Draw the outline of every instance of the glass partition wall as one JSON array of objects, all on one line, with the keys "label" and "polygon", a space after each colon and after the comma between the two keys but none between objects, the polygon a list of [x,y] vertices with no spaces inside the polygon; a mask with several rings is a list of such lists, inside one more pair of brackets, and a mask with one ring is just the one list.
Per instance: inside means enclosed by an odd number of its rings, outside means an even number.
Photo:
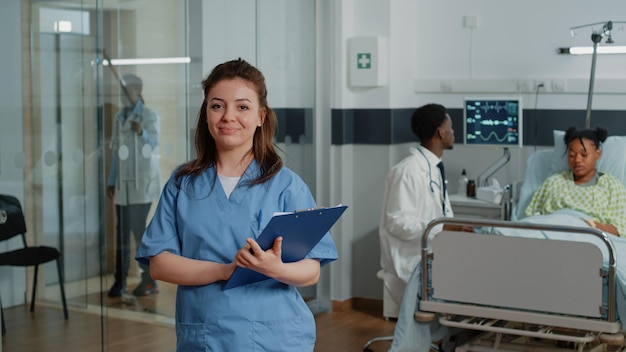
[{"label": "glass partition wall", "polygon": [[[270,105],[275,108],[280,122],[276,140],[287,166],[299,173],[315,193],[315,159],[313,141],[315,89],[315,0],[243,0],[239,1],[131,0],[8,0],[0,17],[0,45],[4,46],[0,71],[10,85],[4,84],[0,96],[0,194],[16,195],[25,210],[29,244],[48,245],[61,249],[65,291],[70,311],[81,310],[100,315],[105,325],[108,317],[118,317],[173,325],[175,286],[159,281],[159,293],[136,297],[132,292],[140,280],[141,270],[134,261],[135,241],[130,241],[130,264],[126,290],[121,296],[111,297],[107,294],[114,282],[117,243],[115,237],[118,218],[113,201],[106,195],[112,167],[117,170],[116,179],[138,177],[149,167],[132,158],[151,160],[157,167],[159,192],[175,166],[194,157],[194,130],[203,95],[201,81],[217,63],[241,57],[263,70],[267,80]],[[122,137],[114,128],[128,92],[121,81],[129,73],[143,80],[143,106],[158,115],[159,145]],[[0,293],[5,308],[29,303],[33,271],[0,267]],[[45,264],[39,274],[36,303],[60,307],[59,281],[53,264]],[[329,309],[328,294],[319,295],[319,288],[311,287],[301,290],[314,311]],[[132,162],[131,170],[124,175],[120,162]],[[15,243],[0,243],[1,251],[19,246]],[[152,201],[147,217],[148,222],[157,203]],[[116,128],[124,130],[133,126],[120,124]],[[103,335],[103,350],[107,349],[107,337]]]}]

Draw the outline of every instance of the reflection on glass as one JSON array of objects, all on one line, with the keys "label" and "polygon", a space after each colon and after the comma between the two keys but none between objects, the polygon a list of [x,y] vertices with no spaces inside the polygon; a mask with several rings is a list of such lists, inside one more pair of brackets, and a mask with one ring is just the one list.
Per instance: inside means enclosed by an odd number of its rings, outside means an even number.
[{"label": "reflection on glass", "polygon": [[[144,272],[134,260],[135,238],[151,217],[155,204],[154,197],[144,197],[139,216],[116,210],[116,205],[129,205],[133,194],[160,194],[163,180],[167,179],[176,166],[192,158],[193,130],[202,99],[198,83],[216,63],[241,57],[258,66],[266,74],[271,106],[276,108],[279,121],[276,143],[282,150],[285,164],[300,175],[315,194],[313,131],[315,32],[315,2],[310,0],[270,0],[235,3],[225,0],[199,2],[162,0],[140,1],[26,1],[25,6],[11,5],[16,14],[22,12],[9,27],[15,29],[24,28],[29,32],[16,34],[13,47],[1,56],[21,50],[22,70],[4,70],[5,76],[22,84],[6,95],[16,104],[3,119],[3,128],[17,132],[0,142],[4,158],[0,164],[0,190],[15,190],[30,215],[28,226],[38,234],[30,243],[52,245],[62,250],[66,293],[70,307],[99,308],[100,304],[108,306],[107,314],[115,315],[116,309],[156,314],[155,320],[170,322],[174,315],[175,286],[157,282],[158,292],[142,289],[144,295],[132,295]],[[137,102],[158,116],[158,137],[155,144],[145,137],[152,134],[140,118],[141,131],[134,131],[132,121],[142,113],[120,118],[126,96],[119,79],[128,73],[142,79],[141,100],[136,100],[132,110],[138,107]],[[60,304],[55,268],[51,266],[41,269],[37,298]],[[121,270],[122,296],[107,297],[115,284],[118,246],[123,254],[129,252],[129,261],[119,261]],[[17,292],[23,292],[28,284],[22,271],[7,273]],[[129,240],[116,241],[118,221],[131,227]],[[107,199],[107,182],[114,167],[114,193],[126,202]],[[301,290],[310,302],[317,298],[316,287]],[[183,63],[154,63],[155,58],[182,58]],[[11,305],[22,304],[23,295],[13,294],[14,300],[2,302]],[[242,24],[226,32],[222,29],[234,21]],[[147,63],[117,59],[151,59]],[[110,57],[111,63],[103,64],[103,52]]]},{"label": "reflection on glass", "polygon": [[[115,229],[115,262],[114,281],[107,294],[109,298],[120,297],[127,293],[127,280],[131,259],[131,234],[135,244],[139,244],[146,226],[147,217],[153,202],[158,200],[161,189],[158,148],[160,137],[160,120],[157,112],[147,106],[143,97],[144,81],[135,74],[128,73],[119,78],[122,106],[112,120],[111,137],[112,158],[107,183],[107,194],[115,203],[116,224]],[[132,291],[132,295],[140,297],[159,293],[156,281],[151,278],[148,265],[139,264],[140,280]]]}]

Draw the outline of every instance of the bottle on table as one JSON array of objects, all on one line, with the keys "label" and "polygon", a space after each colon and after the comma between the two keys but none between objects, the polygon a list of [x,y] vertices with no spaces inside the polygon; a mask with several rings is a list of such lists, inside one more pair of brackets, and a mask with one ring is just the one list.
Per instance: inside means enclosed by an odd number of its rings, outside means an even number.
[{"label": "bottle on table", "polygon": [[467,184],[467,192],[466,196],[469,197],[476,197],[476,185],[474,180],[469,180]]},{"label": "bottle on table", "polygon": [[459,188],[458,189],[458,194],[461,195],[465,196],[467,193],[467,187],[468,181],[467,174],[465,169],[463,169],[462,172],[461,176],[458,181]]}]

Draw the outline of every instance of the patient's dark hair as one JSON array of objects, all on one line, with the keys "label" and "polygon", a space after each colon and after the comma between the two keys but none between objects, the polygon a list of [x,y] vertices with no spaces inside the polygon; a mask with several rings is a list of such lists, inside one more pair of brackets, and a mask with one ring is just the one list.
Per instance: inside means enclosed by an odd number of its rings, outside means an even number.
[{"label": "patient's dark hair", "polygon": [[598,127],[594,130],[588,129],[577,130],[576,127],[569,127],[565,133],[564,138],[565,145],[569,147],[569,144],[574,140],[579,140],[584,147],[583,139],[587,139],[593,142],[596,148],[599,148],[602,142],[603,142],[607,139],[608,133],[606,129],[602,127]]},{"label": "patient's dark hair", "polygon": [[439,104],[435,104],[431,103],[418,108],[413,112],[411,120],[411,128],[413,132],[419,139],[423,143],[429,141],[435,134],[438,128],[442,125],[446,118],[447,112],[446,108]]}]

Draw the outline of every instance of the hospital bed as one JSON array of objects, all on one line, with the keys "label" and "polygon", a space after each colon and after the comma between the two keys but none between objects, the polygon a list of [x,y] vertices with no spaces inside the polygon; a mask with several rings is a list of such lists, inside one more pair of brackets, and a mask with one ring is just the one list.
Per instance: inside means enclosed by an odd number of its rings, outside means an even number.
[{"label": "hospital bed", "polygon": [[[442,327],[483,332],[463,345],[457,347],[456,351],[553,351],[562,350],[595,351],[605,351],[611,346],[622,346],[624,341],[617,313],[617,292],[623,292],[617,286],[617,257],[615,247],[609,236],[596,229],[585,227],[453,218],[442,218],[431,223],[423,236],[422,249],[421,273],[419,309],[414,314],[416,322],[428,324],[435,319]],[[498,229],[491,233],[470,233],[443,231],[433,234],[431,229],[440,224],[470,225],[479,228]],[[538,236],[525,236],[532,231],[540,232]],[[509,228],[518,232],[506,232]]]},{"label": "hospital bed", "polygon": [[[397,324],[403,324],[399,336],[396,328],[396,340],[409,336],[409,341],[394,341],[391,350],[428,351],[431,341],[471,330],[473,337],[456,346],[456,351],[603,351],[624,349],[624,338],[621,320],[626,321],[626,242],[589,227],[575,214],[556,214],[545,223],[524,219],[524,211],[536,189],[549,175],[568,168],[562,131],[554,131],[555,148],[538,150],[529,157],[525,175],[512,221],[484,220],[457,218],[437,219],[429,225],[422,238],[422,260],[412,277],[405,293],[418,298],[415,302],[405,299],[401,308],[412,313],[413,325],[404,325],[402,312]],[[626,183],[626,137],[610,137],[603,145],[603,155],[598,164],[598,170],[612,174]],[[434,233],[433,228],[446,223],[470,225],[478,229],[477,234],[446,231]]]}]

